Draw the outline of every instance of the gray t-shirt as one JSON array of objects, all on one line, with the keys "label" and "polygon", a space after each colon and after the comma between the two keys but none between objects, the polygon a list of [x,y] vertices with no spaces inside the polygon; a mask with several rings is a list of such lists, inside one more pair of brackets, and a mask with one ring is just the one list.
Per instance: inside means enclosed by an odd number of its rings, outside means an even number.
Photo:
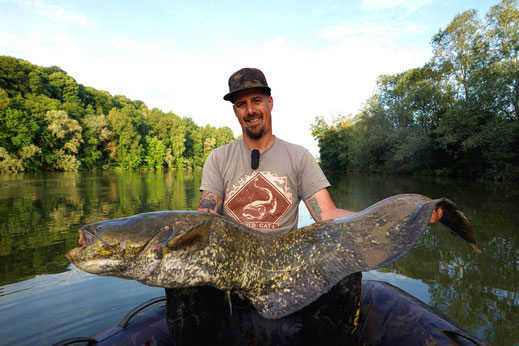
[{"label": "gray t-shirt", "polygon": [[224,202],[224,215],[232,218],[250,227],[266,233],[286,233],[297,228],[298,216],[298,207],[301,200],[305,200],[318,191],[331,185],[309,151],[301,146],[286,142],[276,137],[274,143],[260,155],[259,167],[254,171],[251,167],[251,152],[241,139],[216,149],[209,155],[204,166],[200,190],[211,192],[223,197]]}]

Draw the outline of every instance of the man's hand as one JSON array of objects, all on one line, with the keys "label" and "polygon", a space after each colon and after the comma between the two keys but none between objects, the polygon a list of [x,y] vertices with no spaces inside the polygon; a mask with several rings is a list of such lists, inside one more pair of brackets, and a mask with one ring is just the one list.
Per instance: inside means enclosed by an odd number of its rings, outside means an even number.
[{"label": "man's hand", "polygon": [[439,221],[443,216],[443,210],[440,208],[436,208],[438,209],[434,209],[433,213],[430,220],[430,224],[433,224]]}]

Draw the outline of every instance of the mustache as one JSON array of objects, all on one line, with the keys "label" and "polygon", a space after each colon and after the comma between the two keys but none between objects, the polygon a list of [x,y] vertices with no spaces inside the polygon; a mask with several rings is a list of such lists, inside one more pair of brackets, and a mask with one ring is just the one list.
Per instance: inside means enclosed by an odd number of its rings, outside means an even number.
[{"label": "mustache", "polygon": [[243,119],[246,121],[247,121],[255,118],[259,116],[259,117],[263,118],[263,114],[260,112],[254,112],[256,113],[249,114]]}]

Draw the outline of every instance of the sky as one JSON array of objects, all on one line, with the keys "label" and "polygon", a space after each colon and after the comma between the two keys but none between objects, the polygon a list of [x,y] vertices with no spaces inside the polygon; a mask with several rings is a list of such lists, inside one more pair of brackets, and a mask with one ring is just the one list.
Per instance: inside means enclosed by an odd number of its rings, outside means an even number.
[{"label": "sky", "polygon": [[190,117],[200,126],[229,126],[237,137],[242,131],[229,103],[222,99],[228,91],[228,77],[242,67],[259,67],[265,74],[274,98],[273,121],[274,134],[281,139],[305,146],[316,157],[319,149],[309,130],[318,115],[329,121],[340,115],[356,115],[375,90],[377,77],[383,74],[393,74],[424,65],[430,59],[432,52],[430,43],[433,36],[448,25],[456,15],[470,9],[476,9],[481,19],[497,1],[469,0],[399,0],[307,1],[303,0],[249,1],[205,1],[57,0],[0,0],[0,54],[22,59],[41,66],[59,66],[79,83],[117,95],[122,94],[133,100],[142,100],[148,107],[174,113],[181,117]]}]

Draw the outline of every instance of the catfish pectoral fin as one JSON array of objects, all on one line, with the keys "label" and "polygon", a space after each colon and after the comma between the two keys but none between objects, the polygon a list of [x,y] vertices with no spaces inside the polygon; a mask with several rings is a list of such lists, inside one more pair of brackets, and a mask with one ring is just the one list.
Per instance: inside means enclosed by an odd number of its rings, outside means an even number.
[{"label": "catfish pectoral fin", "polygon": [[211,219],[201,222],[197,223],[189,229],[183,234],[175,237],[169,241],[167,245],[168,249],[176,251],[180,250],[189,252],[198,250],[204,248],[208,245],[209,237],[209,230],[212,224]]}]

